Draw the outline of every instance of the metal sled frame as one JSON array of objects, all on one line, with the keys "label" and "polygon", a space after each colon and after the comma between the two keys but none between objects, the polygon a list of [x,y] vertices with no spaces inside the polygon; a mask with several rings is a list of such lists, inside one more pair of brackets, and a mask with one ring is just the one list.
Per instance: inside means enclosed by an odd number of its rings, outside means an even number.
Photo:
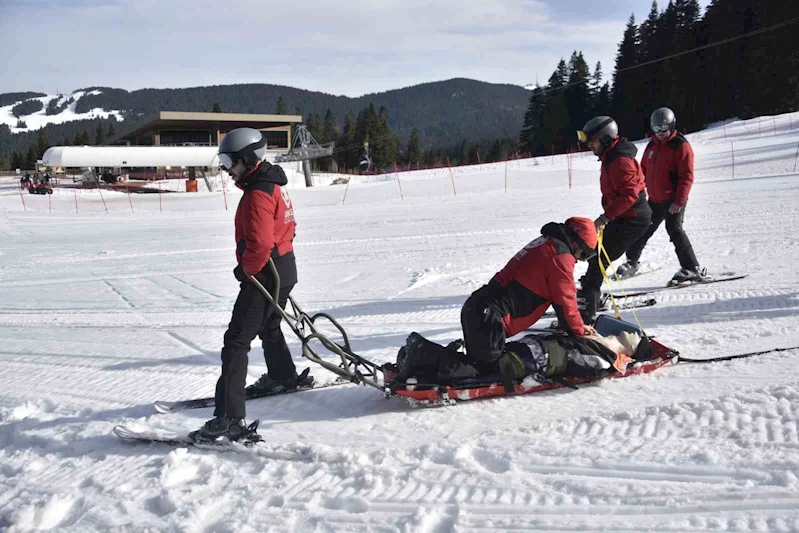
[{"label": "metal sled frame", "polygon": [[[356,383],[369,385],[383,391],[383,371],[381,366],[365,359],[352,351],[347,334],[341,325],[332,317],[325,313],[318,313],[310,316],[302,310],[293,298],[289,295],[290,310],[284,310],[278,304],[280,293],[280,277],[273,261],[270,257],[268,264],[275,282],[275,295],[270,294],[257,278],[247,273],[248,278],[264,295],[272,306],[280,312],[283,318],[302,342],[302,355],[311,361],[344,378]],[[330,322],[340,333],[343,339],[343,345],[336,343],[317,329],[316,323],[317,319],[324,319]],[[341,363],[337,364],[322,359],[310,342],[315,340],[319,341],[324,348],[340,357]]]}]

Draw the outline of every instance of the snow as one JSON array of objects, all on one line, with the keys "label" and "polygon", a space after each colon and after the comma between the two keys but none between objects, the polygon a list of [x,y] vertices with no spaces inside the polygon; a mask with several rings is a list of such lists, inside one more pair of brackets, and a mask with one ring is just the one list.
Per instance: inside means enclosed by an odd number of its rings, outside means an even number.
[{"label": "snow", "polygon": [[[58,190],[51,196],[19,195],[13,177],[0,185],[0,531],[366,531],[395,532],[522,531],[799,531],[799,350],[707,365],[677,364],[647,375],[525,396],[460,403],[455,407],[414,409],[371,388],[349,385],[248,402],[248,419],[260,418],[265,443],[250,450],[225,452],[122,442],[110,432],[116,424],[184,434],[212,416],[210,409],[156,416],[151,402],[211,395],[219,372],[219,351],[235,297],[233,217],[238,191],[230,186],[196,194],[130,195],[111,192]],[[296,242],[300,281],[293,294],[305,311],[329,311],[346,328],[355,351],[373,361],[391,361],[411,330],[441,342],[459,337],[461,303],[551,220],[599,215],[598,165],[592,156],[572,155],[572,189],[568,186],[567,155],[509,162],[497,164],[400,174],[403,200],[395,176],[290,192],[299,224]],[[745,280],[660,292],[657,306],[636,310],[646,330],[687,357],[702,358],[799,345],[798,175],[799,113],[721,124],[690,136],[696,152],[697,177],[684,222],[699,259],[712,272],[746,272]],[[659,267],[624,284],[628,290],[662,286],[679,265],[663,228],[644,251],[643,260]],[[258,342],[252,347],[249,382],[266,370]],[[297,364],[304,369],[299,343],[286,332]],[[321,383],[334,380],[324,369],[311,369]]]},{"label": "snow", "polygon": [[[98,118],[107,118],[113,114],[119,122],[124,120],[122,112],[117,110],[107,111],[101,108],[96,108],[84,113],[76,113],[77,103],[82,96],[100,94],[101,90],[94,90],[89,92],[81,91],[75,91],[70,96],[64,95],[51,95],[28,99],[41,101],[44,107],[39,111],[29,115],[25,115],[18,118],[13,115],[12,110],[14,106],[24,100],[5,106],[0,107],[0,124],[8,125],[12,133],[22,133],[37,130],[49,124],[58,124],[78,120],[86,120]],[[47,106],[51,100],[57,100],[59,105],[71,97],[75,100],[65,109],[56,115],[46,115]],[[23,120],[28,128],[16,128],[19,120]]]}]

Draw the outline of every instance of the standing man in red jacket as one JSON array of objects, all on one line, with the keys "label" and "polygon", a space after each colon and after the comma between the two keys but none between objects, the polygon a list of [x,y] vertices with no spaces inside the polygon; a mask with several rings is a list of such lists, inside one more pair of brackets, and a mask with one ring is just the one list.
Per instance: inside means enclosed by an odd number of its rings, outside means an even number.
[{"label": "standing man in red jacket", "polygon": [[[604,212],[594,221],[597,231],[603,230],[603,245],[611,261],[621,257],[648,229],[651,219],[651,210],[647,202],[644,178],[640,165],[636,160],[637,148],[625,138],[618,137],[618,127],[614,119],[608,116],[598,116],[587,122],[582,130],[577,132],[579,141],[585,143],[601,161],[600,184]],[[605,270],[609,266],[605,257],[598,254],[589,262],[588,271],[582,279],[582,286],[577,295],[583,321],[588,324],[594,324],[603,278],[600,268],[600,260]]]},{"label": "standing man in red jacket", "polygon": [[493,373],[501,363],[501,358],[513,355],[505,350],[505,338],[519,333],[540,319],[548,308],[553,305],[560,323],[575,336],[596,335],[596,331],[590,326],[585,325],[577,308],[573,272],[577,260],[586,260],[594,254],[597,244],[597,234],[591,219],[574,217],[561,224],[552,222],[545,225],[541,231],[542,235],[520,250],[490,282],[473,293],[463,305],[461,317],[467,359],[481,373]]},{"label": "standing man in red jacket", "polygon": [[233,274],[241,284],[222,350],[222,371],[216,387],[214,418],[191,435],[196,441],[236,440],[249,434],[245,422],[245,387],[250,344],[257,335],[261,338],[268,371],[251,387],[260,391],[277,393],[296,388],[298,384],[296,369],[280,328],[281,315],[246,275],[256,276],[271,295],[275,293],[274,278],[267,264],[272,258],[280,276],[279,305],[284,309],[289,294],[298,280],[292,241],[296,226],[292,204],[285,187],[288,179],[280,166],[272,165],[264,160],[267,148],[266,140],[258,130],[240,127],[227,133],[220,144],[218,155],[221,169],[227,171],[238,187],[244,191],[235,216],[236,257],[238,262]]},{"label": "standing man in red jacket", "polygon": [[691,146],[685,137],[676,130],[676,117],[671,109],[664,107],[654,111],[649,119],[653,135],[644,153],[641,165],[646,179],[646,186],[649,197],[649,205],[653,213],[650,228],[627,250],[627,261],[616,271],[621,278],[634,276],[638,269],[638,262],[646,244],[664,220],[670,239],[674,246],[681,268],[672,278],[671,283],[701,280],[703,275],[689,239],[682,227],[685,212],[685,208],[694,178],[694,154]]}]

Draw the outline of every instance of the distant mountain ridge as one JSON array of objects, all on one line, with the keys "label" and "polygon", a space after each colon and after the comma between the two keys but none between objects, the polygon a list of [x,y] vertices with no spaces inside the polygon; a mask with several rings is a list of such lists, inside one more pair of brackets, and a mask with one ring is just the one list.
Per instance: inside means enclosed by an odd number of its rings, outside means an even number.
[{"label": "distant mountain ridge", "polygon": [[[225,112],[256,113],[276,113],[281,97],[287,114],[293,114],[298,108],[306,120],[311,112],[324,117],[328,108],[333,112],[340,129],[348,112],[356,116],[360,110],[372,104],[377,108],[387,107],[391,131],[399,137],[400,145],[406,143],[413,128],[419,128],[423,147],[435,149],[452,146],[464,140],[478,140],[502,138],[518,138],[530,94],[524,87],[507,84],[495,84],[461,78],[428,83],[353,98],[271,84],[247,84],[171,89],[145,89],[133,91],[106,87],[88,87],[73,92],[77,97],[70,108],[63,110],[81,118],[96,115],[100,121],[109,113],[115,113],[124,121],[116,127],[117,132],[123,132],[155,111],[211,111],[215,103]],[[80,129],[91,130],[96,122],[81,121],[73,123],[49,124],[43,128],[47,136],[54,143]],[[11,130],[16,122],[7,129],[0,124],[0,156],[6,155],[28,141],[27,137],[38,133],[34,130],[14,135]],[[28,99],[37,98],[43,101],[57,97],[30,92],[0,94],[0,101],[5,106],[14,106]],[[49,116],[57,123],[60,113]],[[25,115],[13,119],[26,121]]]}]

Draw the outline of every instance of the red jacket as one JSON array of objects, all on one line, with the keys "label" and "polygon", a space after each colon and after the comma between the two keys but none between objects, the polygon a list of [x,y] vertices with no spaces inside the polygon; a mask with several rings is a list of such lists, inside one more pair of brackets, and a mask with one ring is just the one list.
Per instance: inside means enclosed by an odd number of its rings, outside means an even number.
[{"label": "red jacket", "polygon": [[675,132],[665,141],[660,141],[657,137],[653,137],[645,150],[642,161],[642,166],[646,181],[647,192],[652,202],[657,203],[671,202],[681,206],[685,205],[694,180],[694,155],[691,145],[680,132]]},{"label": "red jacket", "polygon": [[264,162],[238,185],[244,192],[235,215],[235,235],[237,246],[237,260],[249,274],[255,275],[265,267],[270,257],[277,258],[292,252],[296,225],[292,204],[287,191],[282,187],[287,183],[287,179],[281,167]]},{"label": "red jacket", "polygon": [[533,241],[515,255],[492,279],[502,287],[496,297],[498,301],[496,306],[504,313],[503,322],[507,336],[511,336],[522,331],[540,319],[549,307],[553,305],[560,321],[567,326],[576,335],[584,335],[584,324],[577,307],[576,290],[573,274],[576,261],[566,242],[568,241],[563,232],[563,224],[549,223],[542,228],[542,236]]},{"label": "red jacket", "polygon": [[605,216],[611,221],[620,218],[629,218],[647,215],[651,213],[646,200],[644,175],[639,164],[635,158],[638,149],[625,138],[618,139],[599,157],[602,162],[600,178],[600,184],[602,195],[602,204]]}]

